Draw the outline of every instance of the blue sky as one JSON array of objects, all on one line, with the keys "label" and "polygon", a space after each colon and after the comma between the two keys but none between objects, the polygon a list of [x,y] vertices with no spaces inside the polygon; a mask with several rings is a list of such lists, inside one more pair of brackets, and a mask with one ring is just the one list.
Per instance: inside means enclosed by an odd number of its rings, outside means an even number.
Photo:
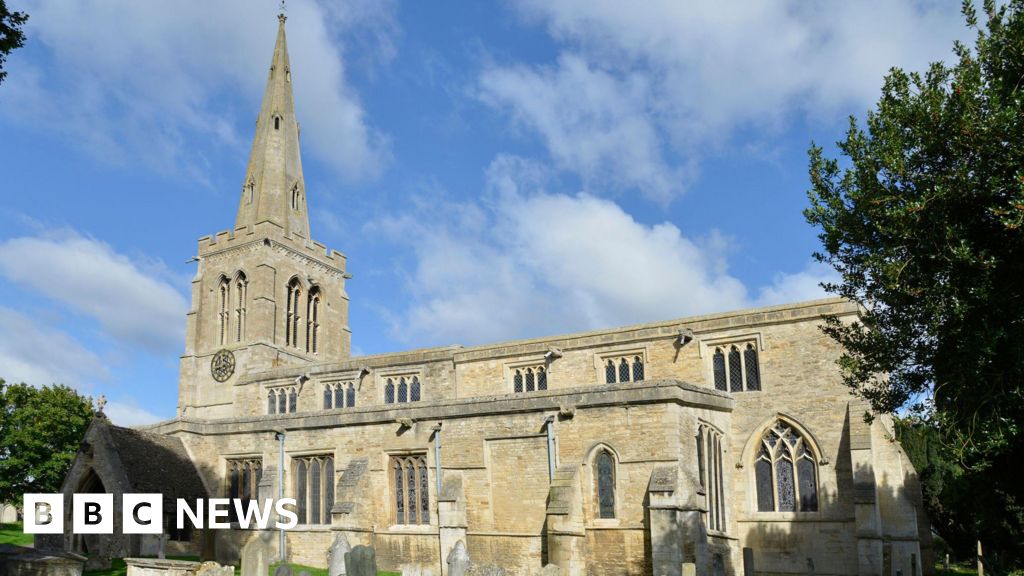
[{"label": "blue sky", "polygon": [[[806,203],[808,146],[813,140],[833,150],[851,114],[863,119],[891,65],[920,70],[930,61],[949,59],[953,39],[968,39],[956,2],[897,0],[842,2],[771,1],[750,3],[654,1],[639,4],[597,0],[513,0],[495,3],[290,0],[287,7],[289,44],[313,237],[349,256],[353,350],[363,354],[456,343],[468,344],[605,327],[817,297],[830,272],[811,263],[817,236],[800,215]],[[30,12],[27,46],[11,55],[0,91],[0,153],[4,173],[0,209],[0,378],[41,385],[59,381],[110,399],[107,412],[120,424],[137,424],[174,416],[184,321],[197,238],[232,226],[276,28],[276,1],[14,1],[8,6]]]}]

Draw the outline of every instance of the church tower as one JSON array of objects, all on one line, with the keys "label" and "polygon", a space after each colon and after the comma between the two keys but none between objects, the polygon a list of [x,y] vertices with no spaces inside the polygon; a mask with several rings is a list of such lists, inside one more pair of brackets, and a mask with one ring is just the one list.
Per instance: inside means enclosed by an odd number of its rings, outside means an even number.
[{"label": "church tower", "polygon": [[199,239],[198,272],[192,282],[192,306],[187,316],[185,352],[181,359],[178,416],[197,418],[218,418],[256,414],[260,408],[244,404],[245,375],[278,367],[348,359],[351,339],[348,324],[348,297],[345,291],[345,256],[311,239],[299,143],[300,129],[295,113],[285,29],[286,16],[280,15],[276,42],[239,203],[234,229]]}]

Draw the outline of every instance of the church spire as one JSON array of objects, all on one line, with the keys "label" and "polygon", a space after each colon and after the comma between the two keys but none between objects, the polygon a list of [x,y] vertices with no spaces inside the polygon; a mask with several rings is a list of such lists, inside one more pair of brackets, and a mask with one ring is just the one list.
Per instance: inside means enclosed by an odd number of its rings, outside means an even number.
[{"label": "church spire", "polygon": [[272,62],[260,112],[256,124],[256,130],[242,192],[236,223],[237,228],[269,221],[282,227],[286,233],[310,238],[309,225],[299,143],[299,127],[295,114],[285,30],[286,16],[281,12]]}]

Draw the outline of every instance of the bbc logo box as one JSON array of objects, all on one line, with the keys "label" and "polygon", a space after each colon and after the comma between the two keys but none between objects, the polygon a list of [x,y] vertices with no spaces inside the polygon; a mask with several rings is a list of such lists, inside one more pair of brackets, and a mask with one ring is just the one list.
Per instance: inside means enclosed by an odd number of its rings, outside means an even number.
[{"label": "bbc logo box", "polygon": [[[71,516],[73,534],[112,534],[114,530],[114,518],[115,512],[113,494],[73,494]],[[121,526],[123,534],[162,534],[163,498],[161,494],[124,494],[122,499]],[[27,534],[64,534],[64,494],[24,494],[24,517],[23,532]]]}]

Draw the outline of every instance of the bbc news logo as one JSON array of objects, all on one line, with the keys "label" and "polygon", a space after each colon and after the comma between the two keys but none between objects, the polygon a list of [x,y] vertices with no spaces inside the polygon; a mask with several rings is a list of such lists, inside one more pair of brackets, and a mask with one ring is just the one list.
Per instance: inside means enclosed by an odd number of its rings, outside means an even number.
[{"label": "bbc news logo", "polygon": [[[176,528],[182,530],[187,526],[197,529],[230,529],[234,521],[242,530],[253,526],[259,529],[292,529],[298,524],[295,499],[287,498],[276,500],[267,499],[262,501],[220,498],[204,500],[198,499],[192,504],[180,497],[175,504]],[[112,534],[114,527],[114,494],[90,493],[72,495],[72,532],[76,534]],[[140,494],[127,494],[122,495],[121,524],[123,534],[164,534],[163,495],[154,493]],[[64,494],[25,494],[23,532],[27,534],[64,534]],[[235,518],[230,520],[232,510]]]}]

